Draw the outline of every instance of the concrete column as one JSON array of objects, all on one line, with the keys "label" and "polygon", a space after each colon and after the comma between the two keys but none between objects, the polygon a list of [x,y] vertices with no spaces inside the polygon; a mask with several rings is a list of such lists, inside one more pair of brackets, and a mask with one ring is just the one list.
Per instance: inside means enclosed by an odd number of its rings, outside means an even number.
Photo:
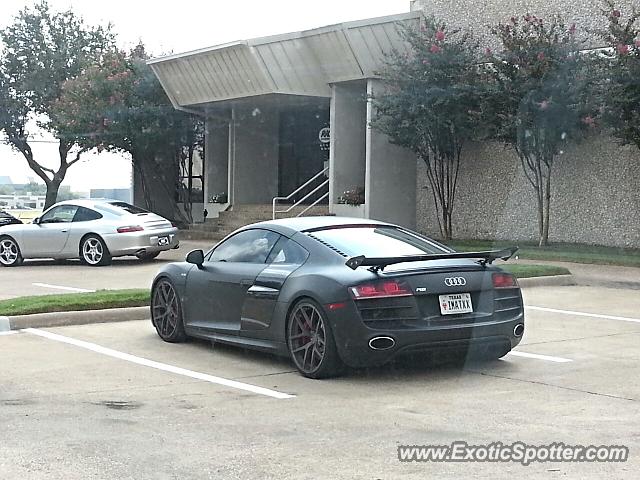
[{"label": "concrete column", "polygon": [[[408,150],[389,143],[387,136],[371,127],[371,122],[375,114],[372,102],[368,100],[367,105],[366,128],[366,148],[365,217],[401,225],[410,228],[416,228],[416,188],[417,160],[415,154]],[[367,83],[368,98],[372,97],[383,88],[380,81],[370,79]]]},{"label": "concrete column", "polygon": [[205,125],[205,180],[204,185],[205,202],[206,204],[213,195],[224,193],[229,193],[228,179],[229,151],[229,119],[222,115],[211,118],[207,118]]},{"label": "concrete column", "polygon": [[336,213],[337,199],[344,191],[354,187],[365,187],[366,116],[367,112],[366,91],[366,82],[349,82],[351,83],[333,84],[330,111],[330,127],[331,131],[329,167],[330,183],[329,202],[332,213]]},{"label": "concrete column", "polygon": [[279,115],[276,106],[255,105],[247,106],[233,106],[232,121],[229,134],[230,146],[230,182],[232,186],[230,200],[234,204],[271,204],[272,198],[278,195],[279,131]]}]

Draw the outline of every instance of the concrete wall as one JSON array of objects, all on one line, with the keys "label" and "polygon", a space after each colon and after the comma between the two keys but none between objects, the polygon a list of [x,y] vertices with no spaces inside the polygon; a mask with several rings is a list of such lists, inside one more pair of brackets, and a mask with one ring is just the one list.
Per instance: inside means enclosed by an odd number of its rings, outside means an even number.
[{"label": "concrete wall", "polygon": [[205,167],[206,171],[205,176],[205,204],[214,195],[222,193],[229,193],[228,182],[229,146],[229,120],[225,121],[219,117],[215,119],[207,119],[206,123],[205,146]]},{"label": "concrete wall", "polygon": [[[374,110],[371,100],[367,105],[366,165],[365,206],[365,213],[368,218],[395,223],[414,229],[416,225],[416,188],[412,181],[406,181],[416,177],[416,156],[410,151],[389,143],[387,136],[371,127],[370,123],[374,117]],[[368,80],[368,95],[370,99],[382,88],[381,82],[374,80]]]},{"label": "concrete wall", "polygon": [[[411,10],[423,10],[426,15],[432,15],[445,21],[452,26],[469,28],[473,35],[484,40],[491,38],[488,26],[507,21],[513,16],[523,15],[527,13],[545,18],[555,14],[561,15],[568,24],[576,23],[579,35],[583,38],[588,38],[593,46],[602,44],[593,31],[602,27],[605,21],[601,11],[604,7],[604,2],[600,0],[483,0],[416,0],[411,2]],[[630,11],[632,5],[640,7],[638,0],[616,0],[616,4],[624,10]]]},{"label": "concrete wall", "polygon": [[279,117],[276,107],[260,105],[260,107],[242,106],[233,107],[233,125],[230,133],[231,137],[232,172],[234,189],[232,204],[270,204],[272,200],[278,193],[279,128]]},{"label": "concrete wall", "polygon": [[335,204],[343,192],[352,188],[365,186],[367,104],[366,97],[366,82],[362,81],[332,85],[332,92],[330,118],[331,137],[330,142],[330,173],[331,177],[330,196],[330,203]]},{"label": "concrete wall", "polygon": [[[621,147],[608,138],[595,137],[573,149],[567,150],[553,167],[550,238],[551,242],[568,242],[640,248],[640,178],[637,173],[640,166],[640,151],[632,147]],[[519,161],[513,152],[500,145],[492,144],[475,144],[467,146],[461,169],[453,219],[454,237],[520,240],[537,240],[537,221],[534,191],[526,179]],[[438,229],[433,202],[424,166],[419,163],[417,181],[418,193],[418,205],[417,222],[419,231],[438,237]]]}]

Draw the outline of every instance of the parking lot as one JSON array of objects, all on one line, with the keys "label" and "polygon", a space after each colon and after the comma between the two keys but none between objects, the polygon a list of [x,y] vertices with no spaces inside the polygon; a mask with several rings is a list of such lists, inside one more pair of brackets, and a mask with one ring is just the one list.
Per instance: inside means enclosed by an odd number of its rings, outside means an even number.
[{"label": "parking lot", "polygon": [[[637,478],[640,422],[638,367],[640,359],[640,297],[637,291],[594,287],[543,287],[526,289],[527,332],[516,353],[496,362],[452,366],[405,362],[376,369],[350,371],[339,379],[316,381],[301,377],[286,359],[198,341],[169,345],[159,340],[149,321],[23,331],[0,336],[0,478],[71,479],[102,478],[363,478],[372,479],[417,478],[600,478]],[[397,446],[445,444],[459,440],[474,444],[523,442],[538,444],[627,445],[631,454],[627,463],[537,463],[525,467],[515,463],[399,463]]]}]

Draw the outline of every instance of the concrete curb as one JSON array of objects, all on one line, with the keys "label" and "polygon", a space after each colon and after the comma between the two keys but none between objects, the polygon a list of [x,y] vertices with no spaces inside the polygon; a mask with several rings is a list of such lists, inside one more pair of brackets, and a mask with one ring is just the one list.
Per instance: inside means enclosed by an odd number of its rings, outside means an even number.
[{"label": "concrete curb", "polygon": [[521,288],[529,288],[547,286],[572,286],[577,284],[573,276],[574,275],[556,275],[552,276],[547,276],[537,277],[518,279],[518,282]]},{"label": "concrete curb", "polygon": [[119,308],[96,310],[44,313],[27,315],[0,317],[0,331],[7,330],[17,330],[27,328],[41,328],[90,324],[97,323],[107,323],[140,320],[146,320],[150,318],[150,311],[148,306],[139,307]]}]

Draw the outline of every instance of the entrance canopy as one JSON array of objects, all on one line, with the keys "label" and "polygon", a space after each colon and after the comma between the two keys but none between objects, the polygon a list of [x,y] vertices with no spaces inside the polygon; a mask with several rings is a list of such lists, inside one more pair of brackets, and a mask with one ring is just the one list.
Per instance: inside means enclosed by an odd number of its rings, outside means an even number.
[{"label": "entrance canopy", "polygon": [[190,52],[151,59],[149,63],[175,107],[203,108],[208,104],[247,97],[272,94],[298,95],[331,98],[330,84],[369,78],[374,78],[381,67],[384,55],[394,49],[405,51],[407,47],[401,39],[398,31],[399,23],[418,28],[421,16],[420,11],[350,22],[299,32],[240,41]]}]

